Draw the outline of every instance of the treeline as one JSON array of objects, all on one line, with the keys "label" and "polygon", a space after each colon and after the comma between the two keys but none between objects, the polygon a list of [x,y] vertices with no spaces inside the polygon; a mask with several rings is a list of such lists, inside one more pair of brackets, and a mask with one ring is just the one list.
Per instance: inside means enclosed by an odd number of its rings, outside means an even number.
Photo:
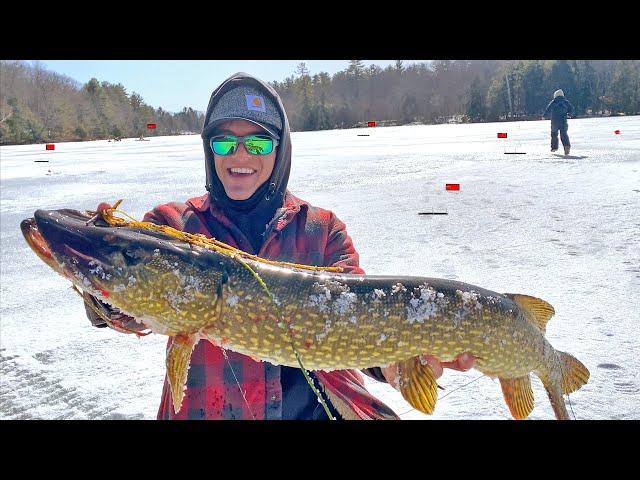
[{"label": "treeline", "polygon": [[[595,116],[640,113],[640,60],[565,61],[504,60],[466,61],[437,60],[432,62],[408,64],[398,61],[384,69],[376,65],[365,66],[362,61],[352,60],[348,68],[333,75],[323,72],[311,75],[304,62],[299,64],[295,73],[281,82],[270,82],[281,96],[293,131],[349,128],[373,120],[383,125],[401,125],[415,123],[474,122],[540,118],[554,91],[561,88],[575,108],[575,116]],[[0,61],[0,144],[13,144],[200,133],[204,119],[203,113],[189,108],[173,113],[151,107],[135,92],[128,94],[124,86],[93,79],[83,85],[68,77],[22,62]],[[156,129],[147,129],[147,123],[156,123]]]},{"label": "treeline", "polygon": [[384,69],[375,65],[365,66],[362,61],[353,60],[347,69],[332,76],[324,72],[312,75],[304,63],[299,64],[295,74],[280,82],[270,82],[282,97],[293,130],[316,130],[352,127],[374,120],[387,124],[499,121],[503,120],[540,118],[556,89],[561,89],[576,108],[575,116],[626,114],[640,114],[640,61],[454,61],[444,60],[406,65],[400,60]]},{"label": "treeline", "polygon": [[[135,92],[128,94],[123,85],[100,82],[94,78],[83,85],[68,77],[44,69],[38,64],[32,66],[25,62],[0,61],[0,144],[24,144],[44,142],[53,142],[183,134],[200,132],[204,119],[204,114],[187,107],[177,113],[166,112],[161,108],[156,109],[144,103],[143,98]],[[155,129],[146,128],[149,123],[157,124]]]}]

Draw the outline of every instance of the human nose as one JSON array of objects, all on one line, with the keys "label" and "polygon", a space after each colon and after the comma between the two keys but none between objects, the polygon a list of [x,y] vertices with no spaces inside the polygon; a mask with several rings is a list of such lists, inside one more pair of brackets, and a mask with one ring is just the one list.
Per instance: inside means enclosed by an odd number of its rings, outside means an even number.
[{"label": "human nose", "polygon": [[245,157],[250,155],[245,146],[244,141],[240,142],[239,141],[234,156],[241,156]]}]

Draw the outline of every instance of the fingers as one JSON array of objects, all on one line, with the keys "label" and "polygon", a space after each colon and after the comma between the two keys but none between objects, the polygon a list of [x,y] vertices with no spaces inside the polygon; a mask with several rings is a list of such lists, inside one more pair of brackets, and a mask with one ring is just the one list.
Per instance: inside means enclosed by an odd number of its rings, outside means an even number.
[{"label": "fingers", "polygon": [[[428,365],[434,373],[436,379],[442,376],[444,368],[447,368],[463,372],[469,370],[475,366],[475,357],[467,352],[459,354],[453,361],[446,362],[442,362],[434,356],[426,354],[419,355],[419,359],[422,365]],[[389,384],[397,388],[398,378],[398,363],[394,363],[385,367],[380,367],[382,372]]]},{"label": "fingers", "polygon": [[97,210],[98,212],[102,212],[103,211],[111,208],[111,206],[109,203],[105,202],[102,202],[98,205]]},{"label": "fingers", "polygon": [[105,202],[101,202],[98,206],[96,211],[87,211],[88,214],[93,215],[86,223],[86,225],[94,224],[99,221],[101,221],[102,213],[104,211],[108,209],[112,208],[110,204]]},{"label": "fingers", "polygon": [[[109,326],[119,331],[134,332],[139,332],[147,328],[143,322],[139,322],[133,317],[125,314],[103,302],[99,299],[86,292],[83,292],[83,297],[85,301],[85,310],[87,315],[93,326],[100,327],[104,327]],[[100,311],[104,318],[97,312]]]},{"label": "fingers", "polygon": [[146,328],[143,323],[138,323],[135,318],[124,314],[119,314],[116,318],[121,324],[125,328],[129,330],[140,331]]},{"label": "fingers", "polygon": [[423,365],[427,365],[431,368],[434,373],[436,379],[440,377],[443,373],[443,365],[436,357],[429,355],[424,354],[420,356],[420,361]]},{"label": "fingers", "polygon": [[391,364],[386,366],[381,366],[380,368],[383,374],[387,381],[387,383],[394,387],[395,389],[399,389],[399,382],[398,384],[399,376],[398,372],[399,368],[397,361]]},{"label": "fingers", "polygon": [[475,366],[475,358],[470,353],[465,352],[458,355],[454,361],[448,362],[442,362],[443,367],[459,371],[467,371]]},{"label": "fingers", "polygon": [[475,357],[467,352],[464,352],[457,357],[457,361],[460,367],[461,371],[467,371],[475,366]]},{"label": "fingers", "polygon": [[101,328],[107,327],[107,323],[91,308],[87,302],[83,305],[85,306],[85,310],[87,317],[90,321],[93,326]]}]

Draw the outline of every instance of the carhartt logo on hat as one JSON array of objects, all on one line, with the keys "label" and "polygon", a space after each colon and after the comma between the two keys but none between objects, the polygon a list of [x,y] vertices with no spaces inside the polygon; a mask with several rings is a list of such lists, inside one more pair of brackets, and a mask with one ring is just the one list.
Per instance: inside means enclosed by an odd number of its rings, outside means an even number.
[{"label": "carhartt logo on hat", "polygon": [[265,107],[263,98],[260,96],[247,94],[245,95],[247,102],[247,108],[254,111],[267,112]]},{"label": "carhartt logo on hat", "polygon": [[217,125],[233,119],[244,119],[260,126],[273,136],[279,139],[283,128],[283,124],[279,109],[274,101],[260,89],[252,86],[241,85],[227,91],[221,95],[212,109],[205,131],[205,135],[213,133]]}]

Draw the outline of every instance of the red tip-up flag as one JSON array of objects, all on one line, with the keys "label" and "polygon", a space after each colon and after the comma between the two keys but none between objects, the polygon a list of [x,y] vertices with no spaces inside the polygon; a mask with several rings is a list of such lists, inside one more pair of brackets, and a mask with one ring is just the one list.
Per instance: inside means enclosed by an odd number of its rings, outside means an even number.
[{"label": "red tip-up flag", "polygon": [[445,186],[446,190],[459,191],[460,189],[460,184],[446,184]]},{"label": "red tip-up flag", "polygon": [[374,121],[368,121],[368,127],[374,127],[376,126],[376,122]]},{"label": "red tip-up flag", "polygon": [[53,144],[46,144],[46,150],[55,150],[55,145]]},{"label": "red tip-up flag", "polygon": [[154,129],[156,128],[156,124],[154,123],[148,123],[147,126],[148,129]]},{"label": "red tip-up flag", "polygon": [[505,132],[498,132],[497,135],[498,138],[507,138],[507,133]]}]

